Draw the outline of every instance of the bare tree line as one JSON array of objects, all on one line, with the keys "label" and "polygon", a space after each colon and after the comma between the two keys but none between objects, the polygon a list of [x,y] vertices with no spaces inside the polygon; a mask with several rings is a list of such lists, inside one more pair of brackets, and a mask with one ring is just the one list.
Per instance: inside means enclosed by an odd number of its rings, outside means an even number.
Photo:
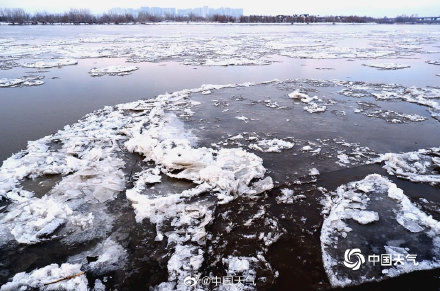
[{"label": "bare tree line", "polygon": [[428,21],[422,20],[416,17],[406,16],[401,16],[394,18],[376,18],[364,16],[324,16],[302,15],[284,15],[272,16],[256,15],[235,17],[224,15],[215,15],[208,17],[203,17],[195,15],[184,16],[167,15],[159,17],[143,12],[139,12],[137,16],[127,13],[115,13],[110,12],[99,15],[93,15],[88,9],[71,9],[70,11],[62,13],[56,13],[38,12],[34,14],[30,14],[22,9],[10,9],[0,8],[0,22],[15,24],[53,24],[57,23],[74,24],[113,24],[136,23],[146,23],[167,21],[186,22],[207,22],[230,23],[315,23],[319,22],[336,23],[425,23],[440,23],[440,19]]}]

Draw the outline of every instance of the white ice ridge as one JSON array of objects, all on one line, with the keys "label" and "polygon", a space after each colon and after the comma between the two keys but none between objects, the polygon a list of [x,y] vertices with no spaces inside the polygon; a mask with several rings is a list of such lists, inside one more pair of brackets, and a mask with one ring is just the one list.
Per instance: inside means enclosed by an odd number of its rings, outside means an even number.
[{"label": "white ice ridge", "polygon": [[376,162],[384,164],[383,168],[386,169],[389,174],[415,182],[419,182],[428,183],[434,185],[440,185],[440,148],[432,148],[430,149],[421,149],[417,151],[404,153],[387,153],[382,155],[374,161]]},{"label": "white ice ridge", "polygon": [[14,87],[27,86],[38,86],[44,84],[44,81],[41,80],[45,77],[39,76],[23,76],[25,77],[11,79],[9,78],[0,78],[0,88]]},{"label": "white ice ridge", "polygon": [[[85,229],[90,229],[85,237],[94,233],[103,231],[111,226],[111,219],[105,222],[105,227],[95,223],[103,223],[106,216],[102,205],[105,201],[114,199],[118,193],[124,189],[125,179],[122,170],[124,163],[118,156],[119,148],[118,141],[124,137],[119,134],[118,129],[125,125],[129,119],[120,112],[108,107],[87,116],[82,120],[72,126],[68,126],[54,134],[35,141],[29,142],[26,150],[16,154],[4,161],[0,171],[0,196],[12,203],[7,206],[7,212],[3,212],[0,216],[0,235],[4,244],[10,239],[14,239],[21,243],[35,243],[41,240],[49,239],[56,230],[63,227],[73,236],[81,234]],[[41,197],[35,196],[33,192],[23,189],[20,184],[24,179],[34,179],[47,175],[59,175],[61,180],[49,191]]]},{"label": "white ice ridge", "polygon": [[[440,222],[423,212],[412,203],[402,190],[386,178],[377,174],[372,174],[359,181],[349,183],[341,186],[327,198],[325,205],[325,216],[321,231],[321,238],[322,257],[325,269],[332,287],[342,287],[350,285],[356,285],[367,281],[378,280],[399,275],[417,270],[430,269],[440,267]],[[418,253],[417,266],[410,263],[402,264],[394,264],[388,270],[381,269],[378,264],[374,265],[363,264],[359,271],[352,271],[342,264],[345,250],[358,247],[368,247],[367,251],[362,251],[365,257],[369,251],[379,250],[391,243],[398,247],[402,244],[406,246],[410,253]],[[380,225],[381,235],[377,236],[367,228],[370,223],[379,223],[382,217],[386,223]],[[415,235],[422,235],[426,237],[422,244]],[[393,241],[395,237],[399,237],[399,242]]]},{"label": "white ice ridge", "polygon": [[363,64],[363,66],[366,66],[383,70],[397,70],[401,69],[410,68],[410,65],[401,64],[393,63],[371,63],[369,64]]},{"label": "white ice ridge", "polygon": [[[126,164],[120,157],[122,150],[120,143],[127,141],[128,137],[123,133],[130,134],[130,143],[135,146],[135,131],[140,128],[148,118],[143,111],[154,109],[151,114],[151,134],[162,126],[164,130],[158,139],[148,141],[156,144],[153,151],[159,164],[163,163],[164,169],[185,167],[185,162],[194,162],[199,168],[189,168],[174,176],[178,178],[189,178],[200,183],[205,182],[220,190],[218,198],[225,202],[244,191],[249,181],[264,172],[261,159],[254,155],[238,149],[214,151],[210,149],[183,147],[169,148],[172,143],[182,141],[182,145],[190,141],[172,135],[173,125],[166,127],[166,123],[153,125],[167,106],[173,107],[172,100],[176,103],[184,101],[190,92],[201,92],[207,90],[214,90],[226,87],[251,86],[251,82],[238,85],[205,85],[200,88],[162,95],[155,99],[119,105],[115,108],[108,107],[90,114],[72,126],[68,126],[54,134],[29,143],[27,149],[5,160],[0,170],[0,196],[12,202],[7,207],[7,211],[0,214],[0,234],[3,243],[13,240],[23,243],[31,244],[51,238],[56,231],[61,230],[72,235],[64,239],[76,238],[85,229],[90,229],[86,235],[97,235],[111,227],[111,216],[107,217],[104,203],[115,198],[118,193],[125,189],[125,178],[122,170]],[[50,190],[41,197],[35,196],[33,192],[23,189],[20,184],[24,179],[34,179],[47,175],[59,175],[61,180]],[[205,169],[196,156],[177,157],[178,150],[184,150],[186,154],[195,155],[206,152]],[[235,163],[229,164],[234,157],[241,160],[242,176],[232,177],[240,169],[233,169]],[[247,192],[257,191],[267,186],[256,184],[252,187],[248,188]],[[106,219],[108,220],[103,227],[97,227]],[[209,159],[216,161],[211,165]],[[222,172],[216,172],[220,167]],[[250,170],[246,175],[245,169]],[[175,126],[180,123],[176,120]]]},{"label": "white ice ridge", "polygon": [[[189,99],[189,94],[234,87],[249,87],[256,84],[205,85],[196,89],[189,89],[159,96],[155,99],[139,101],[105,108],[90,114],[75,124],[68,126],[54,134],[29,143],[26,149],[6,159],[0,169],[0,196],[9,201],[5,211],[0,214],[0,235],[4,244],[14,239],[20,243],[32,244],[59,236],[66,242],[100,238],[111,229],[113,218],[108,212],[106,202],[115,198],[117,194],[125,189],[124,162],[122,158],[127,149],[144,155],[147,160],[153,160],[157,167],[133,174],[137,179],[134,189],[127,190],[127,197],[133,204],[138,222],[147,217],[157,228],[157,240],[161,240],[166,234],[172,253],[168,266],[170,281],[163,284],[182,284],[181,278],[192,272],[196,273],[203,259],[201,247],[204,243],[205,227],[211,220],[212,212],[217,203],[226,203],[241,195],[247,195],[253,199],[259,194],[273,187],[272,178],[264,176],[266,171],[261,158],[240,148],[226,149],[214,149],[196,146],[196,137],[184,129],[184,124],[172,113],[166,113],[167,109],[173,111],[184,110],[197,105]],[[155,197],[143,195],[142,189],[148,184],[161,182],[161,174],[194,182],[197,186],[184,192]],[[37,195],[30,190],[25,190],[21,185],[22,181],[49,177],[45,175],[54,175],[59,178],[50,191]],[[163,232],[162,226],[170,224],[174,231]],[[212,199],[206,199],[202,193],[208,193]],[[185,269],[184,266],[191,266],[192,270]]]},{"label": "white ice ridge", "polygon": [[[52,264],[39,269],[37,269],[29,273],[22,272],[15,275],[12,279],[12,281],[1,286],[0,290],[3,291],[30,290],[28,288],[39,290],[52,290],[81,291],[85,291],[89,290],[88,286],[88,282],[85,274],[82,275],[81,264],[74,264],[64,263],[60,265],[56,264]],[[70,276],[76,276],[68,280],[64,280],[54,283],[56,281]]]},{"label": "white ice ridge", "polygon": [[25,63],[21,65],[26,68],[45,69],[49,68],[66,66],[71,65],[75,65],[79,62],[78,61],[73,59],[55,59],[51,60],[43,61],[38,61],[29,63]]},{"label": "white ice ridge", "polygon": [[140,68],[136,66],[132,66],[114,65],[113,66],[109,66],[101,68],[92,68],[89,72],[91,76],[104,76],[102,75],[120,76],[127,75],[134,71],[139,69]]},{"label": "white ice ridge", "polygon": [[[196,146],[197,138],[184,128],[184,124],[172,113],[167,113],[166,110],[172,107],[192,104],[188,97],[189,93],[217,89],[221,87],[207,85],[198,89],[186,90],[158,96],[155,105],[143,122],[135,125],[125,131],[130,138],[124,145],[129,151],[142,154],[146,161],[152,161],[161,168],[162,173],[174,178],[189,180],[196,184],[194,188],[164,196],[157,196],[145,195],[146,183],[157,180],[151,178],[151,172],[141,172],[133,188],[126,191],[126,196],[131,202],[136,214],[136,220],[140,222],[147,218],[156,225],[157,233],[156,240],[162,240],[164,235],[168,236],[168,244],[175,249],[168,263],[169,280],[156,287],[163,290],[171,288],[185,289],[184,278],[190,275],[196,275],[203,261],[203,247],[207,234],[205,228],[212,220],[212,215],[216,205],[227,203],[241,195],[247,195],[252,197],[272,188],[273,184],[271,177],[264,177],[266,171],[261,158],[240,148],[224,149],[215,150],[210,148]],[[205,193],[211,193],[216,199],[206,199]],[[247,83],[243,85],[227,85],[227,87],[236,86],[251,86]],[[165,226],[171,224],[172,230]],[[139,104],[133,103],[135,109]]]}]

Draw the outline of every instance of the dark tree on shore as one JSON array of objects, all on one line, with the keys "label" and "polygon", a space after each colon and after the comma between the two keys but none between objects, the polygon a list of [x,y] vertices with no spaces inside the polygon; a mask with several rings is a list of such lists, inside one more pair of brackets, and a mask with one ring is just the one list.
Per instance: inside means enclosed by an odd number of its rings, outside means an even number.
[{"label": "dark tree on shore", "polygon": [[401,23],[431,23],[440,24],[440,18],[422,18],[411,16],[399,16],[395,18],[375,18],[364,16],[317,16],[305,14],[297,15],[279,15],[275,16],[259,15],[241,16],[237,18],[232,16],[224,15],[213,15],[205,18],[194,14],[186,16],[179,16],[171,15],[157,16],[141,11],[136,14],[125,13],[110,11],[101,15],[93,15],[88,9],[73,9],[64,13],[55,13],[38,12],[32,15],[27,13],[22,9],[0,9],[0,22],[4,22],[12,24],[52,24],[57,23],[80,24],[114,24],[137,23],[152,23],[164,21],[189,22],[198,22],[237,23],[313,23],[321,22],[326,23],[382,23],[386,24]]},{"label": "dark tree on shore", "polygon": [[14,24],[23,24],[29,21],[29,15],[22,9],[0,9],[0,21],[4,22],[8,22]]}]

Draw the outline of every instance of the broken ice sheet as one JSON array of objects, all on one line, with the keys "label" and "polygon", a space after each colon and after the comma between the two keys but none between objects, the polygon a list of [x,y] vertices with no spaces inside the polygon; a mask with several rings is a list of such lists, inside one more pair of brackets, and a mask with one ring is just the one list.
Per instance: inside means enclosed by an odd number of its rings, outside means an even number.
[{"label": "broken ice sheet", "polygon": [[[67,263],[75,264],[79,264],[83,266],[82,269],[96,275],[106,274],[112,271],[118,270],[123,268],[127,262],[127,251],[117,242],[113,239],[109,237],[99,244],[92,249],[79,254],[69,258]],[[88,262],[88,258],[95,258],[95,259]]]},{"label": "broken ice sheet", "polygon": [[[417,270],[431,269],[440,267],[440,222],[418,209],[398,187],[386,178],[377,174],[372,174],[359,181],[353,182],[340,186],[328,199],[326,205],[326,214],[321,231],[321,244],[324,266],[330,282],[333,287],[341,287],[360,284],[365,282],[379,280]],[[418,265],[407,262],[402,265],[398,264],[385,268],[379,264],[365,263],[360,265],[360,270],[356,271],[344,266],[344,252],[348,249],[359,248],[364,256],[384,253],[389,250],[389,247],[404,248],[411,254],[416,254]]]}]

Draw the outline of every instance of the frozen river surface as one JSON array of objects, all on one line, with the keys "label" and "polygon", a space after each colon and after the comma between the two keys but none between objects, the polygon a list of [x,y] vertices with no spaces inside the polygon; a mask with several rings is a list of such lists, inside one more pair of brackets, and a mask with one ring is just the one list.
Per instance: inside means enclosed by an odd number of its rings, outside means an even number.
[{"label": "frozen river surface", "polygon": [[[0,26],[0,158],[4,161],[0,169],[0,223],[1,290],[16,290],[22,286],[51,290],[144,290],[149,287],[161,290],[193,290],[188,279],[193,277],[197,288],[220,290],[288,290],[293,285],[302,290],[342,287],[393,288],[440,287],[440,32],[437,26],[327,25],[216,25],[168,24],[129,26]],[[392,265],[372,260],[381,253],[391,255]],[[219,277],[242,281],[231,285]],[[347,249],[356,253],[347,257]]]}]

